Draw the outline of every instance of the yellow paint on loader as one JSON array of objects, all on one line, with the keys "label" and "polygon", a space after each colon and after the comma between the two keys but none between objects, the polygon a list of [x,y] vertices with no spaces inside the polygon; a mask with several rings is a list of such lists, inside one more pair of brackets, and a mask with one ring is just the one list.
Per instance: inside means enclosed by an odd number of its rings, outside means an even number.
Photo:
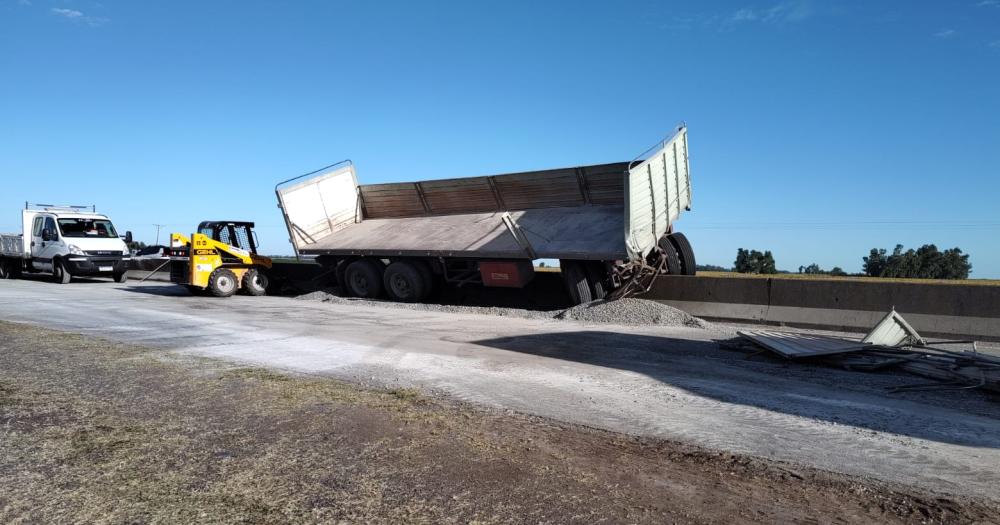
[{"label": "yellow paint on loader", "polygon": [[213,273],[220,269],[226,269],[235,276],[235,290],[244,288],[244,278],[249,271],[254,270],[260,271],[272,268],[272,259],[219,241],[200,233],[194,233],[189,237],[180,233],[171,233],[171,252],[187,247],[187,257],[171,257],[176,262],[187,262],[187,274],[182,283],[179,274],[172,272],[176,283],[211,291],[216,295],[222,295],[209,288]]}]

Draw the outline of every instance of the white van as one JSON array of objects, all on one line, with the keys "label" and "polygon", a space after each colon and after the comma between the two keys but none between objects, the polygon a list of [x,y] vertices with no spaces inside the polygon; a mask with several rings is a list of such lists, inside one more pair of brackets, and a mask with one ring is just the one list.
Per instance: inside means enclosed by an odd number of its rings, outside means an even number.
[{"label": "white van", "polygon": [[109,276],[121,284],[127,280],[126,274],[130,259],[130,252],[126,243],[131,242],[131,231],[120,237],[109,217],[96,213],[95,207],[38,205],[27,204],[22,212],[22,234],[0,234],[0,278],[17,276],[24,272],[36,272],[51,273],[59,283],[69,283],[74,276]]}]

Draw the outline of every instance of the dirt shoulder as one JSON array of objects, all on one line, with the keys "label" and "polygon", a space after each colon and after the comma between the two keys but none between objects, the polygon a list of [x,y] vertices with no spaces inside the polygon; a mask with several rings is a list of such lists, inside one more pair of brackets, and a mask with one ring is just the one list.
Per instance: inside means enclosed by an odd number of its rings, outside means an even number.
[{"label": "dirt shoulder", "polygon": [[177,358],[162,351],[0,321],[0,488],[0,522],[181,523],[383,522],[388,523],[582,523],[835,522],[1000,522],[1000,507],[970,499],[938,497],[917,491],[782,463],[708,451],[677,443],[636,438],[509,413],[490,412],[405,390],[376,391],[329,379],[283,375],[262,369],[238,368],[218,361]]}]

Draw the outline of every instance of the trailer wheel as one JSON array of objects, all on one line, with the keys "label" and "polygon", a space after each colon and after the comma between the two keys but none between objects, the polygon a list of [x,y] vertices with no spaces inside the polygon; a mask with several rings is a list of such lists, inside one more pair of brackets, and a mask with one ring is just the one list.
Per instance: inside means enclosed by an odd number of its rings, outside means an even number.
[{"label": "trailer wheel", "polygon": [[236,276],[232,271],[226,268],[218,268],[210,274],[208,285],[208,291],[213,295],[217,297],[227,297],[231,296],[237,291],[238,287]]},{"label": "trailer wheel", "polygon": [[567,287],[572,304],[576,305],[591,302],[592,298],[590,284],[588,281],[586,272],[581,263],[574,261],[560,261],[562,275]]},{"label": "trailer wheel", "polygon": [[63,284],[67,284],[71,282],[72,276],[67,270],[63,261],[59,259],[53,260],[53,275],[57,283]]},{"label": "trailer wheel", "polygon": [[433,272],[430,265],[426,261],[420,260],[413,260],[414,265],[421,274],[424,281],[425,291],[420,300],[426,299],[430,295],[433,293],[436,283]]},{"label": "trailer wheel", "polygon": [[346,273],[346,269],[355,259],[342,259],[337,262],[334,269],[335,281],[341,295],[350,296],[351,294],[347,286]]},{"label": "trailer wheel", "polygon": [[680,257],[676,249],[668,236],[662,236],[658,242],[659,246],[663,252],[666,264],[666,270],[668,275],[681,275],[683,272]]},{"label": "trailer wheel", "polygon": [[605,298],[607,294],[607,272],[603,263],[596,261],[591,261],[583,264],[585,264],[586,274],[589,282],[591,293],[592,300],[601,300]]},{"label": "trailer wheel", "polygon": [[425,297],[427,290],[426,280],[424,275],[413,262],[405,261],[397,261],[390,264],[386,269],[384,275],[384,286],[391,299],[401,302],[417,302]]},{"label": "trailer wheel", "polygon": [[381,265],[367,259],[360,259],[350,263],[345,270],[345,287],[349,294],[358,297],[370,299],[377,298],[380,294],[382,290],[382,270]]},{"label": "trailer wheel", "polygon": [[242,279],[242,290],[249,295],[254,296],[262,296],[266,295],[268,283],[267,277],[256,269],[249,269],[244,275]]},{"label": "trailer wheel", "polygon": [[696,264],[694,252],[687,238],[682,232],[673,233],[668,236],[678,253],[680,258],[682,274],[692,276],[696,274]]}]

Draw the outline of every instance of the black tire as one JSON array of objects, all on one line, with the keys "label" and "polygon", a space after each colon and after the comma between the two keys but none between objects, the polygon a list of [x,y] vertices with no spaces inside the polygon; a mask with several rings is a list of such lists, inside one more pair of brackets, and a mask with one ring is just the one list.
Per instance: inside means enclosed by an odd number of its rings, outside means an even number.
[{"label": "black tire", "polygon": [[351,294],[346,283],[346,269],[354,259],[344,259],[337,262],[334,272],[335,276],[336,284],[340,294],[344,296],[350,296]]},{"label": "black tire", "polygon": [[425,299],[433,293],[437,282],[432,271],[430,264],[422,260],[416,260],[412,261],[414,265],[422,275],[425,285],[425,291],[423,297],[420,298],[421,301]]},{"label": "black tire", "polygon": [[218,268],[212,272],[209,278],[207,290],[214,296],[219,297],[230,297],[238,290],[239,286],[235,274],[230,270],[226,268]]},{"label": "black tire", "polygon": [[428,290],[425,274],[411,261],[397,261],[390,264],[384,272],[383,283],[387,293],[392,300],[400,302],[418,302],[426,296]]},{"label": "black tire", "polygon": [[682,275],[683,273],[680,257],[677,250],[668,236],[665,236],[660,238],[658,245],[664,253],[667,274],[672,275]]},{"label": "black tire", "polygon": [[696,274],[696,262],[693,250],[688,240],[684,234],[678,232],[673,233],[668,236],[678,253],[680,258],[682,274],[692,276]]},{"label": "black tire", "polygon": [[0,280],[12,278],[10,267],[10,263],[4,259],[0,259]]},{"label": "black tire", "polygon": [[118,283],[125,283],[128,281],[128,277],[126,272],[122,272],[120,273],[115,273],[113,276],[115,282]]},{"label": "black tire", "polygon": [[252,268],[245,273],[242,279],[241,289],[245,294],[252,296],[263,296],[267,294],[268,281],[267,277],[256,269]]},{"label": "black tire", "polygon": [[351,295],[358,297],[369,299],[377,298],[381,293],[383,284],[382,273],[382,265],[367,259],[359,259],[350,263],[347,267],[344,274],[345,280],[345,290]]},{"label": "black tire", "polygon": [[584,264],[591,291],[591,296],[593,300],[602,300],[607,296],[608,284],[607,271],[603,262],[591,261]]},{"label": "black tire", "polygon": [[68,284],[71,282],[72,278],[71,274],[66,270],[65,263],[60,259],[55,259],[53,262],[53,275],[57,283],[64,284]]},{"label": "black tire", "polygon": [[574,305],[587,303],[593,300],[591,293],[591,287],[588,281],[586,271],[581,263],[574,261],[561,261],[560,263],[562,276],[567,287],[571,302]]}]

